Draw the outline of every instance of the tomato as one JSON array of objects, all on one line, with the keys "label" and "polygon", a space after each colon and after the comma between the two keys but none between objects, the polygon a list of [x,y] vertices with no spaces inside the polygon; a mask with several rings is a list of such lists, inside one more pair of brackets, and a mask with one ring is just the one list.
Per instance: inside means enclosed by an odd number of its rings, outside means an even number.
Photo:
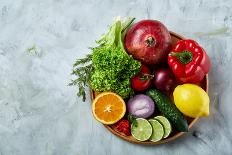
[{"label": "tomato", "polygon": [[151,83],[151,79],[152,75],[149,74],[151,73],[149,68],[147,66],[143,65],[142,66],[139,73],[132,78],[131,80],[131,84],[132,88],[136,91],[144,91],[150,87]]}]

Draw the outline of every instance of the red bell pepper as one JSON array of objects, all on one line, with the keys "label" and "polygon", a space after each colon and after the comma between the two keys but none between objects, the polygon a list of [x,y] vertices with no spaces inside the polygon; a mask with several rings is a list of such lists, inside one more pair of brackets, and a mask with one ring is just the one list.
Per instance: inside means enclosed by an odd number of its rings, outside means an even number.
[{"label": "red bell pepper", "polygon": [[211,66],[211,63],[209,58],[204,49],[198,45],[198,43],[193,40],[182,40],[177,42],[177,43],[169,54],[168,59],[168,63],[174,74],[177,80],[181,83],[196,83],[200,82],[209,71]]}]

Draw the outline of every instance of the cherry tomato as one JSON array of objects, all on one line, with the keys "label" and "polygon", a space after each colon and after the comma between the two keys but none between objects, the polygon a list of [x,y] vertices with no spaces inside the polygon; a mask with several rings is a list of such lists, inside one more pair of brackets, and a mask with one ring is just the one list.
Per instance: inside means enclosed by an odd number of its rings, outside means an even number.
[{"label": "cherry tomato", "polygon": [[150,73],[151,73],[148,67],[144,65],[142,65],[142,66],[139,73],[132,78],[131,81],[132,88],[136,91],[144,91],[150,87],[151,83],[151,77]]}]

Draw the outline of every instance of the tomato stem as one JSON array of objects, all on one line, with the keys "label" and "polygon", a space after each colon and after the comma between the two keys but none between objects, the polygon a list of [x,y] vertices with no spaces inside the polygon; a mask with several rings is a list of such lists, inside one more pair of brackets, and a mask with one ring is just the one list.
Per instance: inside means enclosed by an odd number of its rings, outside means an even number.
[{"label": "tomato stem", "polygon": [[154,77],[154,75],[147,74],[143,74],[140,76],[140,80],[144,81],[149,79],[153,79]]}]

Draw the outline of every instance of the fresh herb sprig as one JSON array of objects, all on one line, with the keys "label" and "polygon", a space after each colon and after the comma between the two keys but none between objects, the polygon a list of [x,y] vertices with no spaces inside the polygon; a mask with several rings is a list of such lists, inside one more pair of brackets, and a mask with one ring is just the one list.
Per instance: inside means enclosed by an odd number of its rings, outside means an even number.
[{"label": "fresh herb sprig", "polygon": [[138,125],[136,118],[136,116],[135,118],[132,114],[129,114],[128,113],[127,118],[131,125],[133,123],[136,128]]},{"label": "fresh herb sprig", "polygon": [[77,92],[77,96],[82,96],[82,100],[85,101],[86,99],[86,92],[85,87],[88,86],[90,78],[91,73],[93,69],[92,62],[92,56],[91,54],[87,54],[85,58],[79,59],[77,59],[73,66],[74,68],[72,72],[72,75],[76,75],[77,77],[77,79],[71,81],[69,84],[71,86],[77,85],[79,87],[79,91]]},{"label": "fresh herb sprig", "polygon": [[134,18],[126,20],[122,22],[121,20],[117,19],[110,27],[108,33],[102,36],[102,38],[95,42],[99,45],[97,47],[90,49],[93,51],[88,55],[84,58],[76,60],[72,74],[77,76],[77,79],[71,81],[70,85],[77,85],[79,88],[79,92],[76,94],[83,97],[84,102],[86,98],[85,88],[88,84],[94,91],[100,92],[109,91],[115,92],[123,98],[126,98],[133,94],[133,90],[131,87],[130,79],[139,72],[141,65],[139,61],[135,60],[127,54],[124,48],[123,41],[124,35],[126,30],[131,24],[134,20]]}]

